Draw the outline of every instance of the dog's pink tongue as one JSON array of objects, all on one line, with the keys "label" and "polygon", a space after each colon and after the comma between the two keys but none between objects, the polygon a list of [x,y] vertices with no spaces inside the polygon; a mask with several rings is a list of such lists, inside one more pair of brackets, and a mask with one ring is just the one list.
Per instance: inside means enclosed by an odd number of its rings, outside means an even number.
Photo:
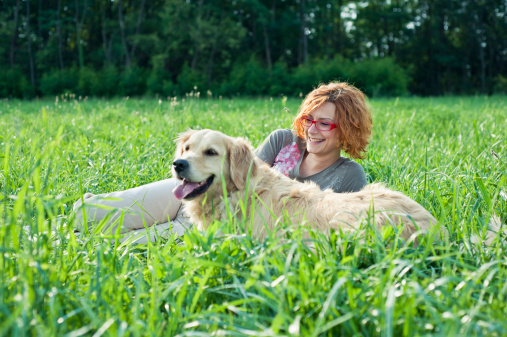
[{"label": "dog's pink tongue", "polygon": [[185,181],[183,181],[183,183],[174,188],[173,191],[174,194],[177,199],[180,200],[184,198],[199,186],[199,183],[193,183]]}]

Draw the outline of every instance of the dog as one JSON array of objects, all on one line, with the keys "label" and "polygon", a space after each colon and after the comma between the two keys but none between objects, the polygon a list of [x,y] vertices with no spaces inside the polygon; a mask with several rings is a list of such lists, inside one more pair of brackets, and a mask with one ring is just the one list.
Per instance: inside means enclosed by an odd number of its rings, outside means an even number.
[{"label": "dog", "polygon": [[[331,229],[344,231],[357,230],[363,221],[368,221],[380,229],[385,226],[401,226],[401,237],[406,240],[418,233],[428,232],[433,226],[437,226],[437,221],[424,207],[403,194],[389,189],[380,184],[369,184],[359,192],[347,193],[336,193],[329,189],[322,191],[317,184],[310,182],[302,183],[291,179],[273,170],[265,163],[256,157],[249,142],[241,138],[232,138],[220,132],[211,130],[190,130],[179,135],[176,141],[177,147],[172,169],[173,176],[183,182],[172,191],[183,202],[184,212],[199,229],[204,229],[212,223],[213,219],[224,220],[228,218],[227,205],[236,216],[246,217],[251,234],[256,238],[262,240],[272,231],[277,231],[281,220],[289,218],[292,224],[304,224],[324,233],[329,233]],[[228,195],[225,199],[224,189]],[[240,203],[244,206],[241,211]]]}]

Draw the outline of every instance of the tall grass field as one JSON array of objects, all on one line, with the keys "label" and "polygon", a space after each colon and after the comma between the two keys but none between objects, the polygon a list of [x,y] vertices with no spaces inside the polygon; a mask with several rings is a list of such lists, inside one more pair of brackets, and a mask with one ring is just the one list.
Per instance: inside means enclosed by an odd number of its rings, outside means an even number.
[{"label": "tall grass field", "polygon": [[[445,231],[420,237],[419,246],[400,240],[395,227],[378,231],[365,224],[355,235],[336,233],[328,237],[314,233],[310,243],[301,239],[301,229],[287,224],[282,235],[257,242],[239,229],[236,218],[226,223],[215,222],[205,233],[190,229],[183,237],[171,236],[143,244],[121,243],[114,236],[93,232],[75,236],[72,204],[85,192],[102,193],[126,189],[170,177],[176,135],[188,128],[211,128],[233,136],[247,137],[256,147],[275,129],[289,127],[302,99],[271,98],[253,99],[186,98],[94,100],[65,95],[51,100],[26,101],[0,100],[0,336],[417,336],[507,336],[507,279],[506,234],[501,232],[489,247],[481,243],[492,215],[497,214],[505,227],[507,212],[507,97],[466,97],[371,99],[374,128],[366,159],[360,161],[370,182],[381,182],[408,195],[431,212]],[[479,242],[471,242],[471,235],[479,236]]]}]

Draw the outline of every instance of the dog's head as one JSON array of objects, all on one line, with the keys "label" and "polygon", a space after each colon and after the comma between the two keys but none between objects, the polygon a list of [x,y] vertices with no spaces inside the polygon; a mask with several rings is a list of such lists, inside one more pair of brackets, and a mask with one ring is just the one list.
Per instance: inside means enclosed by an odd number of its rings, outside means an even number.
[{"label": "dog's head", "polygon": [[173,192],[178,199],[192,200],[203,196],[207,193],[223,195],[222,174],[226,184],[227,192],[243,189],[246,184],[250,167],[252,166],[251,175],[255,175],[256,170],[255,157],[250,144],[242,138],[233,138],[212,130],[190,130],[183,133],[176,139],[177,147],[172,169],[173,177],[182,180],[182,184],[175,188]]}]

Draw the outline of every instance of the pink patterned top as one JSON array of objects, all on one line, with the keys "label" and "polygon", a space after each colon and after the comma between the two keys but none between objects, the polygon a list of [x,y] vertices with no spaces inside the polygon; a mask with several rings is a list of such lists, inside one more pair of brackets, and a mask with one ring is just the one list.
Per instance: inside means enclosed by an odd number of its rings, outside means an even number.
[{"label": "pink patterned top", "polygon": [[293,170],[297,163],[301,155],[301,154],[295,141],[294,143],[288,145],[281,149],[281,150],[276,157],[274,162],[272,168],[288,177],[289,175],[289,171]]}]

